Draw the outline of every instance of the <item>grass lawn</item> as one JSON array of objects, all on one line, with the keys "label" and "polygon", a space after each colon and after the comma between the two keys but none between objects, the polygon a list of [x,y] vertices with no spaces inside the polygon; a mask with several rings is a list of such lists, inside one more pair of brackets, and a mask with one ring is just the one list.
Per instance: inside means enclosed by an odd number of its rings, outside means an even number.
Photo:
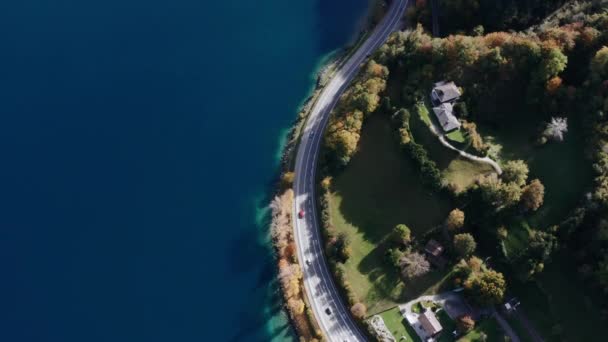
[{"label": "grass lawn", "polygon": [[348,167],[337,176],[332,183],[330,206],[333,224],[337,232],[343,232],[349,237],[352,253],[351,258],[345,263],[346,275],[359,299],[367,305],[369,314],[380,312],[400,303],[413,299],[422,294],[435,292],[440,282],[447,272],[434,271],[406,285],[400,279],[396,269],[389,265],[384,256],[386,249],[386,238],[396,224],[404,223],[410,227],[415,238],[442,222],[452,208],[448,199],[431,192],[422,185],[419,174],[414,163],[400,150],[395,140],[387,116],[375,115],[368,119],[363,129],[359,151],[353,158]]},{"label": "grass lawn", "polygon": [[[475,342],[494,341],[498,341],[504,335],[498,324],[495,319],[491,318],[487,318],[482,322],[471,331],[465,335],[458,339],[458,342]],[[486,339],[482,338],[485,334]]]},{"label": "grass lawn", "polygon": [[432,120],[430,113],[429,106],[422,102],[418,102],[415,109],[419,116],[426,125],[429,126],[432,124]]},{"label": "grass lawn", "polygon": [[462,129],[458,129],[447,134],[446,135],[447,138],[452,141],[457,143],[464,144],[466,141],[466,139]]},{"label": "grass lawn", "polygon": [[[410,120],[410,125],[414,139],[418,143],[423,145],[428,152],[431,159],[436,162],[437,166],[442,172],[442,176],[459,191],[464,190],[473,184],[480,175],[488,174],[494,172],[490,165],[469,160],[462,157],[456,152],[447,148],[441,144],[436,136],[432,134],[429,128],[430,122],[434,119],[430,117],[427,107],[421,104],[417,104],[417,109],[413,114]],[[455,131],[454,134],[460,131]],[[415,115],[417,111],[418,115]]]},{"label": "grass lawn", "polygon": [[514,257],[521,253],[527,247],[530,236],[530,228],[527,222],[522,220],[518,220],[507,226],[508,233],[507,237],[504,241],[505,256],[508,258]]},{"label": "grass lawn", "polygon": [[386,326],[397,341],[405,341],[400,337],[404,336],[408,342],[413,341],[419,342],[421,340],[416,333],[403,317],[399,311],[397,306],[396,308],[391,309],[380,314],[384,321]]},{"label": "grass lawn", "polygon": [[532,114],[518,116],[516,120],[506,120],[513,125],[501,125],[499,129],[495,129],[482,125],[477,128],[485,139],[488,135],[492,136],[494,141],[502,146],[501,157],[504,161],[516,159],[522,159],[528,163],[530,170],[529,180],[537,178],[545,185],[545,193],[544,204],[535,214],[531,216],[529,222],[533,228],[543,228],[560,222],[582,197],[585,190],[591,183],[593,176],[590,164],[584,155],[585,145],[584,133],[580,122],[574,118],[568,119],[569,129],[565,136],[565,141],[560,143],[550,142],[543,146],[535,146],[534,142],[538,135],[537,129],[542,122]]},{"label": "grass lawn", "polygon": [[490,165],[471,161],[460,157],[458,157],[450,162],[446,168],[442,170],[442,175],[449,183],[454,185],[456,189],[461,191],[466,189],[470,186],[474,184],[475,180],[481,175],[489,174],[494,172],[494,170]]}]

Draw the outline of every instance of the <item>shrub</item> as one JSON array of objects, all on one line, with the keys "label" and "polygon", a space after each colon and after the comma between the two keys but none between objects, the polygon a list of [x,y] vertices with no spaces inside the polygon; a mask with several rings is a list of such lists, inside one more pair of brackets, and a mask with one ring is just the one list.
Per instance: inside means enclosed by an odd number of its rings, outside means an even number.
[{"label": "shrub", "polygon": [[359,303],[355,303],[351,308],[351,312],[354,317],[360,320],[362,320],[366,315],[366,307],[363,303],[357,302]]},{"label": "shrub", "polygon": [[476,304],[483,305],[495,305],[502,302],[506,288],[506,283],[502,274],[493,270],[488,270],[478,275],[471,277],[465,282],[465,292]]},{"label": "shrub", "polygon": [[464,212],[457,208],[451,211],[448,216],[445,222],[446,227],[451,231],[455,231],[458,230],[463,227],[465,218],[465,216]]},{"label": "shrub", "polygon": [[411,232],[409,228],[409,227],[404,224],[399,224],[394,227],[392,234],[393,232],[393,239],[396,243],[406,245],[411,242]]},{"label": "shrub", "polygon": [[454,236],[454,247],[457,254],[462,257],[466,257],[472,254],[475,250],[477,245],[472,235],[467,233],[462,234],[458,234]]},{"label": "shrub", "polygon": [[465,334],[470,331],[475,327],[475,322],[471,316],[467,315],[463,315],[458,318],[456,322],[458,331],[462,334]]},{"label": "shrub", "polygon": [[535,211],[543,204],[544,198],[545,188],[543,184],[538,179],[534,179],[536,180],[531,181],[529,185],[525,187],[522,193],[521,198],[521,202],[524,209],[528,210]]},{"label": "shrub", "polygon": [[402,269],[402,273],[403,277],[407,279],[411,279],[419,277],[427,273],[430,269],[430,265],[425,256],[417,252],[413,252],[404,255],[400,260],[400,265]]}]

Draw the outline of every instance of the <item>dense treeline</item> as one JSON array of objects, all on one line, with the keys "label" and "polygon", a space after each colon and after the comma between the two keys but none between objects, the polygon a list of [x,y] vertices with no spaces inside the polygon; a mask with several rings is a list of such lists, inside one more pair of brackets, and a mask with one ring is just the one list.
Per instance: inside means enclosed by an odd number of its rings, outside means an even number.
[{"label": "dense treeline", "polygon": [[[431,189],[438,190],[442,188],[442,180],[441,173],[436,164],[428,155],[428,154],[424,147],[413,140],[409,125],[411,115],[409,111],[405,109],[400,109],[393,117],[399,126],[399,143],[403,149],[414,162],[418,165],[423,183],[429,186]],[[425,106],[417,106],[415,110],[426,110]]]},{"label": "dense treeline", "polygon": [[[318,341],[321,336],[321,332],[315,329],[315,322],[310,309],[306,307],[304,300],[302,277],[302,271],[297,258],[297,252],[293,234],[292,212],[294,196],[294,192],[290,189],[288,184],[283,184],[283,187],[287,188],[281,195],[277,195],[271,202],[270,207],[272,216],[271,227],[271,234],[274,245],[277,251],[279,274],[278,276],[285,302],[285,306],[290,317],[299,336],[311,341]],[[286,174],[282,182],[288,182],[292,175]]]},{"label": "dense treeline", "polygon": [[371,60],[367,64],[362,70],[353,84],[345,91],[331,115],[326,134],[325,142],[327,155],[330,165],[343,167],[348,164],[357,147],[360,136],[363,120],[377,109],[380,101],[380,94],[386,89],[386,81],[388,77],[388,68]]},{"label": "dense treeline", "polygon": [[[471,11],[465,14],[453,13],[458,29],[475,30],[476,36],[452,35],[442,39],[432,37],[419,26],[411,32],[393,34],[366,65],[356,81],[343,95],[331,118],[326,137],[327,160],[335,166],[345,166],[356,151],[363,120],[377,109],[388,83],[391,103],[403,108],[393,115],[400,144],[409,157],[417,163],[424,183],[441,189],[442,174],[423,146],[414,141],[409,125],[410,113],[417,115],[418,105],[427,99],[433,83],[440,80],[451,80],[461,87],[463,94],[455,109],[471,140],[472,148],[480,155],[492,155],[492,140],[483,140],[475,125],[499,127],[509,122],[548,123],[537,139],[539,143],[564,140],[558,126],[566,124],[568,116],[578,115],[583,118],[588,132],[588,149],[584,151],[593,161],[596,174],[594,186],[578,207],[557,226],[529,226],[528,220],[544,203],[545,189],[541,179],[529,179],[528,165],[522,160],[501,161],[504,174],[480,177],[472,187],[456,197],[469,219],[468,232],[450,232],[450,254],[469,261],[460,268],[459,280],[469,295],[480,298],[479,304],[498,303],[504,293],[505,282],[501,275],[478,265],[480,261],[470,257],[478,247],[503,259],[496,261],[523,280],[528,280],[540,273],[560,247],[572,250],[581,274],[592,284],[608,293],[608,14],[600,10],[599,1],[572,1],[547,21],[525,32],[494,32],[486,34],[475,26],[498,15],[494,29],[526,27],[565,1],[491,1],[496,7],[490,9],[486,0],[442,1],[445,16],[452,11]],[[428,270],[428,263],[410,241],[409,231],[400,227],[392,234],[396,247],[387,250],[387,260],[401,271],[404,279],[416,278]],[[339,265],[349,256],[348,242],[333,232],[326,203],[322,202],[328,252],[336,262],[335,272],[349,295],[350,304],[357,303]],[[529,234],[525,244],[518,252],[507,255],[504,243],[511,227],[520,224]],[[467,19],[481,12],[481,22]],[[427,8],[423,1],[417,1],[418,7]],[[489,287],[493,290],[486,293],[480,291]]]},{"label": "dense treeline", "polygon": [[[605,1],[571,1],[540,25],[530,30],[530,34],[559,48],[567,58],[568,66],[561,74],[549,78],[545,88],[545,96],[539,99],[541,103],[548,104],[550,109],[566,105],[583,117],[588,134],[588,147],[586,153],[591,157],[596,175],[593,189],[582,199],[579,207],[575,209],[557,226],[546,232],[536,232],[531,236],[529,246],[522,255],[517,255],[512,258],[512,263],[517,266],[520,274],[533,274],[541,271],[544,263],[558,247],[565,247],[572,251],[573,258],[578,266],[579,275],[585,279],[585,283],[608,294],[608,84],[608,18]],[[537,207],[538,203],[531,197],[525,201],[532,207]],[[536,185],[531,191],[540,191]],[[557,95],[566,100],[556,100]]]},{"label": "dense treeline", "polygon": [[579,42],[588,38],[583,28],[575,26],[560,28],[542,35],[499,32],[489,34],[482,37],[452,36],[442,39],[434,39],[419,26],[414,32],[394,34],[379,51],[376,58],[380,63],[387,65],[393,74],[403,75],[402,100],[410,105],[425,98],[434,81],[445,79],[453,80],[465,90],[462,98],[467,104],[466,113],[472,121],[500,124],[505,120],[512,120],[519,114],[533,113],[547,119],[559,108],[567,103],[575,95],[576,89],[563,83],[559,75],[566,69],[568,58],[566,54]]},{"label": "dense treeline", "polygon": [[[545,17],[569,0],[437,0],[439,5],[439,20],[441,32],[450,33],[458,32],[476,35],[483,34],[483,32],[490,32],[506,30],[521,30],[538,23]],[[431,0],[418,0],[409,17],[422,23],[429,24],[431,19]]]},{"label": "dense treeline", "polygon": [[[592,113],[595,145],[590,150],[597,161],[597,186],[591,197],[608,208],[608,120],[604,119],[608,103],[608,48],[603,48],[607,43],[608,22],[606,14],[591,14],[593,5],[579,7],[586,10],[568,22],[562,15],[558,25],[542,25],[524,33],[495,32],[474,37],[452,36],[441,39],[433,38],[420,27],[410,33],[394,34],[374,58],[389,68],[391,77],[399,77],[397,83],[400,87],[400,102],[407,108],[415,108],[415,104],[426,99],[434,81],[445,79],[452,80],[462,87],[465,106],[456,110],[470,122],[465,123],[465,128],[475,139],[476,151],[485,155],[491,147],[480,138],[473,121],[500,127],[507,122],[533,118],[535,122],[550,121],[557,127],[562,121],[553,119],[556,114]],[[528,180],[528,168],[524,161],[503,162],[504,173],[500,178],[495,175],[481,178],[464,196],[469,204],[465,210],[470,213],[483,233],[484,244],[501,243],[508,234],[507,227],[517,221],[525,223],[529,215],[540,208],[544,200],[545,188],[540,179]],[[555,227],[528,227],[530,234],[529,244],[516,255],[511,255],[505,260],[521,279],[528,279],[541,272],[553,253],[561,246],[556,235],[566,236],[565,231],[573,231],[584,222],[597,226],[602,220],[602,214],[594,221],[580,208],[559,230]],[[588,272],[601,279],[600,275],[608,273],[608,223],[604,223],[606,244],[598,243],[596,236],[592,234],[596,255],[587,259],[595,261]],[[404,124],[399,131],[401,143],[411,145],[416,152],[408,126]],[[546,129],[538,141],[543,142],[550,138],[560,141],[560,132]],[[461,253],[466,254],[471,244],[461,236]],[[494,240],[485,239],[489,232],[494,236]],[[608,290],[608,276],[604,276],[605,283]]]}]

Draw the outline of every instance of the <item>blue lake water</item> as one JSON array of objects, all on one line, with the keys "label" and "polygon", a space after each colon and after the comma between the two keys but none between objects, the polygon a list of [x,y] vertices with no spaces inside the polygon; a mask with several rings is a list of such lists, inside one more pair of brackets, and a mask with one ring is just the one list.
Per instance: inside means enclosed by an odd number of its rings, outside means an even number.
[{"label": "blue lake water", "polygon": [[312,86],[314,69],[323,56],[348,42],[367,7],[367,0],[163,0],[21,0],[0,2],[0,341],[276,341],[292,339],[274,283],[275,268],[267,237],[263,208],[278,168],[277,157],[281,137],[296,115],[297,108]]}]

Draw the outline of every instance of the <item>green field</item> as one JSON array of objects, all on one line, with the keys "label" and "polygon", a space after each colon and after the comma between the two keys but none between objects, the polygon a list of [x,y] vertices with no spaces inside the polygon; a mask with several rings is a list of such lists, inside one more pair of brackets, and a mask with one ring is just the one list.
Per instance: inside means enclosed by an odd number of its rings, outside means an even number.
[{"label": "green field", "polygon": [[[379,314],[383,319],[387,327],[391,333],[396,339],[398,341],[412,341],[419,342],[420,339],[416,333],[403,317],[399,311],[398,307],[394,308]],[[403,337],[407,338],[404,340],[401,338]]]},{"label": "green field", "polygon": [[363,129],[359,151],[353,158],[348,167],[337,176],[332,183],[330,206],[333,224],[337,232],[348,235],[353,256],[345,263],[346,275],[359,299],[367,305],[369,314],[376,313],[423,294],[436,291],[438,282],[443,279],[446,273],[435,271],[406,285],[402,282],[396,269],[389,265],[384,256],[387,236],[396,224],[404,223],[410,227],[415,238],[442,222],[451,208],[449,200],[431,192],[423,186],[415,165],[398,146],[387,118],[378,114],[368,119]]},{"label": "green field", "polygon": [[453,184],[458,192],[464,190],[475,183],[476,179],[482,175],[490,174],[494,172],[493,168],[488,164],[473,162],[462,157],[458,157],[450,162],[446,168],[442,170],[442,176],[446,179],[449,184]]},{"label": "green field", "polygon": [[[560,222],[582,197],[593,178],[590,162],[585,157],[585,139],[581,122],[574,119],[569,119],[569,131],[565,134],[565,142],[550,142],[542,146],[537,146],[533,143],[538,137],[538,127],[542,122],[532,114],[517,117],[519,120],[509,124],[501,125],[499,130],[490,128],[486,126],[477,126],[485,139],[489,134],[494,141],[502,146],[501,159],[505,160],[522,159],[528,163],[530,170],[529,179],[539,178],[545,186],[545,197],[543,206],[528,220],[533,228],[543,228]],[[527,117],[530,121],[522,121]]]},{"label": "green field", "polygon": [[[413,137],[416,142],[423,145],[428,152],[430,157],[437,165],[442,172],[442,176],[449,183],[454,185],[456,190],[460,191],[464,190],[474,183],[480,175],[488,174],[494,172],[491,166],[463,158],[456,152],[447,148],[440,143],[438,139],[430,130],[429,126],[432,119],[429,115],[428,109],[422,104],[418,104],[417,109],[413,114],[417,113],[420,115],[412,115],[410,121],[410,125]],[[461,132],[457,130],[455,133]]]},{"label": "green field", "polygon": [[463,129],[459,129],[446,134],[446,137],[451,141],[462,144],[466,143],[466,138],[462,130]]},{"label": "green field", "polygon": [[508,226],[508,233],[507,237],[504,241],[505,255],[508,258],[513,258],[522,252],[527,247],[530,236],[530,228],[527,222],[523,220],[516,220]]}]

